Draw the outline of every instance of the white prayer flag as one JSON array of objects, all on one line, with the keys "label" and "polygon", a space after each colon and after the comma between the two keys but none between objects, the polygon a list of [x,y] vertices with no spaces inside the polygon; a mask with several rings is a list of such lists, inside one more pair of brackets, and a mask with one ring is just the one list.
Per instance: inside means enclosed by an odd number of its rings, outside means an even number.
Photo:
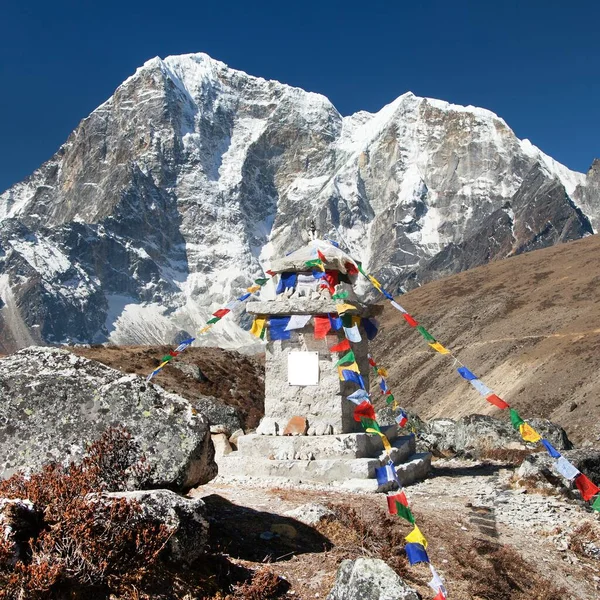
[{"label": "white prayer flag", "polygon": [[481,380],[477,379],[474,379],[469,381],[469,382],[482,396],[486,397],[493,393],[493,391],[484,384]]},{"label": "white prayer flag", "polygon": [[301,329],[306,326],[308,322],[312,317],[312,315],[292,315],[287,326],[286,326],[285,330],[290,330]]},{"label": "white prayer flag", "polygon": [[442,580],[437,572],[434,567],[430,563],[430,568],[432,575],[432,579],[428,583],[429,587],[431,587],[437,594],[441,591],[446,596],[446,590]]},{"label": "white prayer flag", "polygon": [[400,305],[394,301],[390,301],[391,305],[398,310],[403,313],[407,313],[407,311]]},{"label": "white prayer flag", "polygon": [[358,327],[355,325],[349,328],[344,327],[344,331],[347,339],[352,342],[356,343],[361,341],[362,340]]},{"label": "white prayer flag", "polygon": [[575,466],[562,456],[556,460],[555,466],[557,471],[567,479],[571,480],[578,476],[580,472]]}]

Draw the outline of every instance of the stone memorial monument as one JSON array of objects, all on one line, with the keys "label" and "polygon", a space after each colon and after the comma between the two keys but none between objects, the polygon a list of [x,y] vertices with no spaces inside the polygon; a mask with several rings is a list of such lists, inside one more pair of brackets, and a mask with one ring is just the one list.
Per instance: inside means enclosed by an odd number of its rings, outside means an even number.
[{"label": "stone memorial monument", "polygon": [[[337,364],[344,352],[332,352],[328,349],[346,339],[338,309],[340,304],[352,305],[344,313],[345,325],[356,324],[359,333],[351,345],[365,388],[369,390],[368,337],[366,329],[370,319],[382,311],[382,307],[361,300],[355,290],[357,271],[352,258],[330,242],[315,239],[306,246],[272,263],[271,272],[278,274],[277,294],[274,299],[249,302],[246,308],[248,313],[267,320],[265,370],[265,415],[255,433],[239,437],[237,441],[238,450],[217,458],[220,476],[284,479],[297,482],[334,484],[346,489],[378,490],[374,469],[387,463],[380,436],[364,433],[360,422],[354,419],[355,404],[346,398],[358,388],[355,383],[341,380]],[[427,475],[431,458],[429,454],[415,454],[415,440],[413,435],[400,435],[396,424],[381,428],[392,444],[391,460],[395,463],[399,479],[405,485]],[[307,264],[321,267],[312,270]]]}]

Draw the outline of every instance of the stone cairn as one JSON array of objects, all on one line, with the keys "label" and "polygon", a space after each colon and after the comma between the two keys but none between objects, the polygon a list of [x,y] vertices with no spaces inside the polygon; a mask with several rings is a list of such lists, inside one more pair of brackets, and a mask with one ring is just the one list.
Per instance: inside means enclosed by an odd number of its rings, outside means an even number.
[{"label": "stone cairn", "polygon": [[[265,373],[265,415],[255,433],[242,436],[237,439],[238,450],[217,458],[220,475],[226,478],[270,479],[276,484],[285,480],[297,483],[329,484],[356,491],[386,491],[389,487],[378,486],[374,470],[388,462],[379,436],[365,433],[353,416],[355,405],[345,398],[356,389],[352,383],[340,381],[336,364],[341,355],[330,352],[329,347],[344,339],[343,330],[330,332],[324,339],[315,339],[314,322],[312,317],[303,328],[292,331],[290,340],[268,340],[266,346]],[[251,315],[282,316],[300,315],[321,316],[336,313],[336,303],[329,289],[324,289],[304,263],[314,258],[317,250],[326,258],[326,271],[334,277],[336,292],[349,292],[345,301],[357,308],[349,313],[368,318],[382,312],[382,306],[361,301],[354,290],[355,276],[349,275],[345,266],[353,260],[337,247],[321,240],[313,240],[306,246],[275,262],[270,271],[277,273],[297,273],[296,285],[268,300],[249,302],[245,310]],[[400,482],[405,485],[425,477],[430,470],[431,454],[415,454],[415,436],[401,435],[396,424],[381,429],[392,443],[391,460],[395,463]],[[362,341],[351,344],[367,389],[369,389],[368,338],[360,326]]]}]

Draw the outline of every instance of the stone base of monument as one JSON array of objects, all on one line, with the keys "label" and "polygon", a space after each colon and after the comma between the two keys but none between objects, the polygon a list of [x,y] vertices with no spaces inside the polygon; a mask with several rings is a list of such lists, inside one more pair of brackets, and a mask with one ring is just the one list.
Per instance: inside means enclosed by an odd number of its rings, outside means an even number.
[{"label": "stone base of monument", "polygon": [[[312,436],[275,436],[252,434],[237,438],[238,450],[216,458],[220,478],[229,479],[272,480],[274,486],[284,482],[333,485],[350,491],[387,491],[395,488],[395,483],[378,486],[375,473],[376,468],[385,465],[386,461],[381,440],[378,436],[364,433],[349,433],[334,435]],[[431,454],[415,454],[415,436],[398,436],[397,427],[393,426],[383,430],[392,445],[390,457],[396,466],[399,479],[403,486],[427,477],[431,467]]]}]

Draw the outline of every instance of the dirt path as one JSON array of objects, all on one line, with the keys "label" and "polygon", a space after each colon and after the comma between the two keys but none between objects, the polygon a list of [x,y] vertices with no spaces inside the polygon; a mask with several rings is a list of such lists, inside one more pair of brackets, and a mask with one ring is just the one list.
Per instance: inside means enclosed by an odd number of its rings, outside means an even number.
[{"label": "dirt path", "polygon": [[[446,580],[451,599],[464,600],[559,597],[563,600],[589,600],[600,597],[600,562],[568,549],[570,537],[576,529],[586,523],[597,526],[599,518],[571,501],[510,488],[511,470],[496,464],[482,464],[454,459],[435,462],[434,477],[406,489],[417,522],[429,541],[428,551],[432,562]],[[339,562],[344,558],[377,554],[378,545],[370,539],[369,524],[380,526],[379,521],[386,520],[384,494],[349,494],[323,489],[273,488],[226,483],[203,486],[193,493],[205,497],[207,504],[223,509],[218,503],[227,503],[229,517],[217,524],[223,533],[230,526],[227,554],[247,566],[270,562],[270,568],[288,580],[291,585],[287,598],[325,598],[332,585]],[[308,502],[336,506],[341,510],[356,513],[356,526],[362,539],[349,540],[353,533],[342,532],[338,538],[334,523],[310,529],[282,515],[286,512]],[[393,553],[403,575],[426,599],[433,596],[426,584],[431,576],[424,566],[408,567],[402,557],[401,538],[410,531],[403,521],[393,520],[384,524],[395,537]],[[297,530],[295,539],[260,540],[260,533],[270,531],[274,524],[292,525]],[[524,594],[502,591],[502,586],[518,589],[521,584]],[[551,596],[551,586],[565,590],[560,596]],[[245,535],[247,522],[254,528],[250,535]],[[536,595],[535,590],[547,591],[548,596]],[[381,553],[388,552],[382,538]]]}]

